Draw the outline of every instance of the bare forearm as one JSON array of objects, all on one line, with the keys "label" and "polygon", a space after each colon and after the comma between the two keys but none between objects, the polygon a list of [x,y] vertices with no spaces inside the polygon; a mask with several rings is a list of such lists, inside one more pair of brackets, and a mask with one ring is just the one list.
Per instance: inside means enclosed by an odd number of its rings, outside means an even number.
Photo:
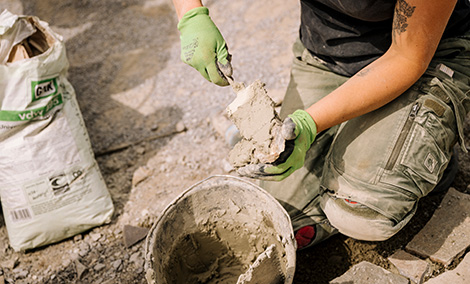
[{"label": "bare forearm", "polygon": [[190,10],[194,8],[203,6],[201,0],[173,0],[173,4],[175,8],[178,18],[179,21],[185,13]]},{"label": "bare forearm", "polygon": [[324,98],[307,109],[317,125],[317,130],[321,131],[348,120],[374,110],[386,104],[396,98],[414,84],[425,71],[434,54],[447,23],[456,3],[456,0],[438,0],[430,2],[425,0],[398,0],[396,4],[392,34],[392,43],[390,48],[385,54],[355,75],[344,84]]},{"label": "bare forearm", "polygon": [[353,118],[377,109],[391,101],[408,89],[425,71],[425,67],[417,64],[390,51],[365,68],[350,79],[340,87],[318,102],[308,108],[307,111],[312,117],[317,125],[317,129],[319,132]]}]

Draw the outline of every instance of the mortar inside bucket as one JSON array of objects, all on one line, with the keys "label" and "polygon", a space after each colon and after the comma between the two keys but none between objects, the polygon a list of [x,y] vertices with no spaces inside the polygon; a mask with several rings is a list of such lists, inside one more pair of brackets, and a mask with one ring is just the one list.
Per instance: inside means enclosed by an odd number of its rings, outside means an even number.
[{"label": "mortar inside bucket", "polygon": [[259,187],[242,179],[231,176],[213,176],[191,187],[168,205],[150,231],[146,240],[146,251],[145,266],[147,282],[151,284],[206,283],[231,283],[246,284],[250,283],[265,284],[292,283],[295,269],[296,246],[290,219],[283,207],[270,195]]}]

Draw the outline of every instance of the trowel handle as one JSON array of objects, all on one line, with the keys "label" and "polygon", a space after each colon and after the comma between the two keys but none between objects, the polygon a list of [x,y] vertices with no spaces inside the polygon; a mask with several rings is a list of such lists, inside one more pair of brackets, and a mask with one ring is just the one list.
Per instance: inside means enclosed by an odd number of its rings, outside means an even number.
[{"label": "trowel handle", "polygon": [[228,81],[230,85],[233,85],[233,81],[234,81],[232,76],[233,74],[233,70],[230,62],[231,56],[230,54],[227,58],[229,59],[225,65],[218,61],[217,62],[218,71],[220,76]]},{"label": "trowel handle", "polygon": [[[228,64],[224,65],[217,61],[217,64],[219,75],[227,80],[230,85],[235,93],[237,94],[237,93],[245,88],[244,84],[240,82],[235,82],[232,75],[233,71],[231,64],[229,59]],[[231,56],[227,57],[231,59]]]}]

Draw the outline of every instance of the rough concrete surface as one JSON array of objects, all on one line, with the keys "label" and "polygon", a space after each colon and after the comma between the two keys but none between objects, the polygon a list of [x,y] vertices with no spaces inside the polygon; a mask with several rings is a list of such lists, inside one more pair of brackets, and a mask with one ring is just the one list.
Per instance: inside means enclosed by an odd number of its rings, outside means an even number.
[{"label": "rough concrete surface", "polygon": [[470,255],[467,254],[461,263],[454,269],[440,275],[434,278],[433,278],[426,282],[428,284],[442,284],[446,283],[459,284],[463,284],[470,283]]},{"label": "rough concrete surface", "polygon": [[399,250],[392,255],[388,259],[397,269],[400,274],[410,279],[415,283],[419,284],[423,283],[424,278],[426,274],[429,271],[430,265],[428,262],[408,253],[402,250]]},{"label": "rough concrete surface", "polygon": [[343,275],[335,279],[330,282],[332,284],[342,284],[346,283],[351,284],[368,284],[372,283],[377,284],[408,284],[409,280],[402,276],[395,274],[369,262],[364,261],[360,263],[355,265]]},{"label": "rough concrete surface", "polygon": [[441,203],[441,204],[425,227],[420,231],[406,247],[407,250],[424,257],[428,257],[432,260],[441,263],[446,266],[450,265],[454,259],[464,253],[466,249],[470,247],[470,195],[462,193],[451,187]]},{"label": "rough concrete surface", "polygon": [[142,240],[146,237],[149,230],[148,228],[137,227],[128,225],[123,226],[123,233],[124,243],[127,248],[131,247],[132,246]]},{"label": "rough concrete surface", "polygon": [[[230,150],[224,139],[215,132],[210,122],[211,117],[222,112],[235,97],[232,88],[221,88],[208,82],[195,70],[181,62],[177,20],[170,0],[62,0],[0,0],[0,9],[6,8],[16,13],[37,16],[64,37],[70,66],[68,78],[74,87],[98,163],[111,194],[116,208],[111,224],[96,228],[55,244],[23,253],[16,253],[9,247],[2,213],[0,219],[0,281],[7,283],[145,283],[143,263],[144,257],[142,240],[126,249],[123,230],[125,225],[150,228],[167,205],[179,194],[190,186],[211,175],[229,173],[227,158]],[[289,79],[289,67],[292,60],[291,47],[298,33],[299,15],[299,1],[264,0],[254,1],[206,0],[211,16],[223,34],[233,57],[234,79],[249,83],[260,78],[269,94],[284,93]],[[386,258],[405,246],[424,226],[439,205],[444,193],[422,198],[416,215],[407,226],[390,240],[382,242],[362,242],[340,235],[334,236],[321,244],[298,253],[294,283],[327,283],[343,274],[354,265],[364,260],[387,269],[392,265]],[[459,163],[461,168],[453,185],[459,191],[468,193],[467,186],[470,182],[470,157],[460,152]],[[447,271],[436,263],[431,272],[434,277]],[[465,127],[467,145],[470,145],[468,120]]]}]

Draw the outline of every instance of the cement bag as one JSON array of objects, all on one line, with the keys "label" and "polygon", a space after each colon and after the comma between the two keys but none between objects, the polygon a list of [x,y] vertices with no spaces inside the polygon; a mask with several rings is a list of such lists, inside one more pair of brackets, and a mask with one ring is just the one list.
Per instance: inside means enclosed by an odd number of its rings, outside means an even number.
[{"label": "cement bag", "polygon": [[17,16],[4,10],[0,17],[0,196],[10,244],[16,251],[28,249],[56,242],[101,224],[109,222],[114,209],[111,199],[94,157],[88,135],[75,96],[74,89],[66,78],[68,63],[62,38],[51,30],[48,25],[35,17]]}]

